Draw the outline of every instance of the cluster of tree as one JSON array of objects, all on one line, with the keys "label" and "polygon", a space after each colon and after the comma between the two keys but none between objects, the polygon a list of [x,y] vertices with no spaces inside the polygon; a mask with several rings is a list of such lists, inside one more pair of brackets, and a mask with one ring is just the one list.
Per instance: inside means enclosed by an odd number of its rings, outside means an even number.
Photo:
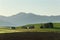
[{"label": "cluster of tree", "polygon": [[22,28],[27,29],[34,29],[34,25],[29,25],[31,26],[22,26]]},{"label": "cluster of tree", "polygon": [[53,23],[44,23],[46,24],[42,24],[40,28],[53,28]]},{"label": "cluster of tree", "polygon": [[16,29],[16,27],[11,27],[11,29]]}]

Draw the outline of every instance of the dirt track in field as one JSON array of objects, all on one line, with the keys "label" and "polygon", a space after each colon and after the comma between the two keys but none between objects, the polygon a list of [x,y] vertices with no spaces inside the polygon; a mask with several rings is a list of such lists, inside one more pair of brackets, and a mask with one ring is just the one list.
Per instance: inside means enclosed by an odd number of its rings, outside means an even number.
[{"label": "dirt track in field", "polygon": [[19,33],[10,33],[0,34],[0,40],[60,40],[60,33],[47,32],[21,32]]}]

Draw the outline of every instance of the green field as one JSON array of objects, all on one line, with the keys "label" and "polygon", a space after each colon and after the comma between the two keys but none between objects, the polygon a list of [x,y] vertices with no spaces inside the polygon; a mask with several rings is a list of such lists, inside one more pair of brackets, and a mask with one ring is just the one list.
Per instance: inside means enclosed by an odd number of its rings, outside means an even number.
[{"label": "green field", "polygon": [[22,26],[15,27],[17,28],[13,30],[14,29],[10,29],[10,27],[2,27],[4,28],[0,27],[0,33],[7,33],[20,32],[60,32],[60,23],[54,23],[54,28],[40,28],[41,24],[32,24],[24,25],[28,27],[28,26],[33,25],[34,25],[35,28],[33,29],[23,29],[21,28]]}]

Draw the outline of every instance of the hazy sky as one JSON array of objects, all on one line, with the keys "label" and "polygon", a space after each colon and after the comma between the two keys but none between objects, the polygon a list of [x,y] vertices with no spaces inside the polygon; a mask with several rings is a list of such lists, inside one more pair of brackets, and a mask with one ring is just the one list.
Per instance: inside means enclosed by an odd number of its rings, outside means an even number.
[{"label": "hazy sky", "polygon": [[9,16],[16,14],[20,12],[33,13],[40,15],[60,15],[60,0],[0,0],[0,15]]}]

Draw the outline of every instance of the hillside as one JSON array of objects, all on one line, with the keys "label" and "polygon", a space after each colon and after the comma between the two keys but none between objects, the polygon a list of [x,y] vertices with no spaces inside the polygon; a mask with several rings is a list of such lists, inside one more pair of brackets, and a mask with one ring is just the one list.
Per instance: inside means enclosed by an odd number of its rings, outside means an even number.
[{"label": "hillside", "polygon": [[21,28],[24,26],[19,26],[14,28],[16,29],[12,29],[11,27],[4,27],[0,26],[0,33],[8,33],[21,32],[51,32],[60,33],[60,23],[54,23],[54,28],[40,28],[41,24],[32,24],[24,25],[25,28],[25,26],[29,27],[30,25],[34,25],[34,28],[32,29],[27,29]]},{"label": "hillside", "polygon": [[17,28],[18,30],[22,30],[24,32],[60,32],[60,23],[53,23],[54,28],[40,28],[43,23],[41,24],[32,24],[24,25],[25,28],[26,27],[30,27],[28,26],[34,25],[34,28],[32,29],[28,29],[22,28],[23,26],[18,26]]},{"label": "hillside", "polygon": [[[19,13],[15,15],[7,17],[3,16],[0,16],[0,26],[20,26],[28,24],[29,24],[42,23],[52,22],[55,23],[60,23],[60,16],[48,16],[36,15],[32,13],[26,13],[23,12]],[[5,23],[6,23],[6,24],[5,25]]]},{"label": "hillside", "polygon": [[[43,24],[45,23],[39,23],[37,24],[28,24],[23,26],[27,26],[34,25],[35,27],[39,27]],[[54,28],[60,28],[60,23],[53,23]],[[18,27],[19,27],[19,26],[18,25]]]}]

